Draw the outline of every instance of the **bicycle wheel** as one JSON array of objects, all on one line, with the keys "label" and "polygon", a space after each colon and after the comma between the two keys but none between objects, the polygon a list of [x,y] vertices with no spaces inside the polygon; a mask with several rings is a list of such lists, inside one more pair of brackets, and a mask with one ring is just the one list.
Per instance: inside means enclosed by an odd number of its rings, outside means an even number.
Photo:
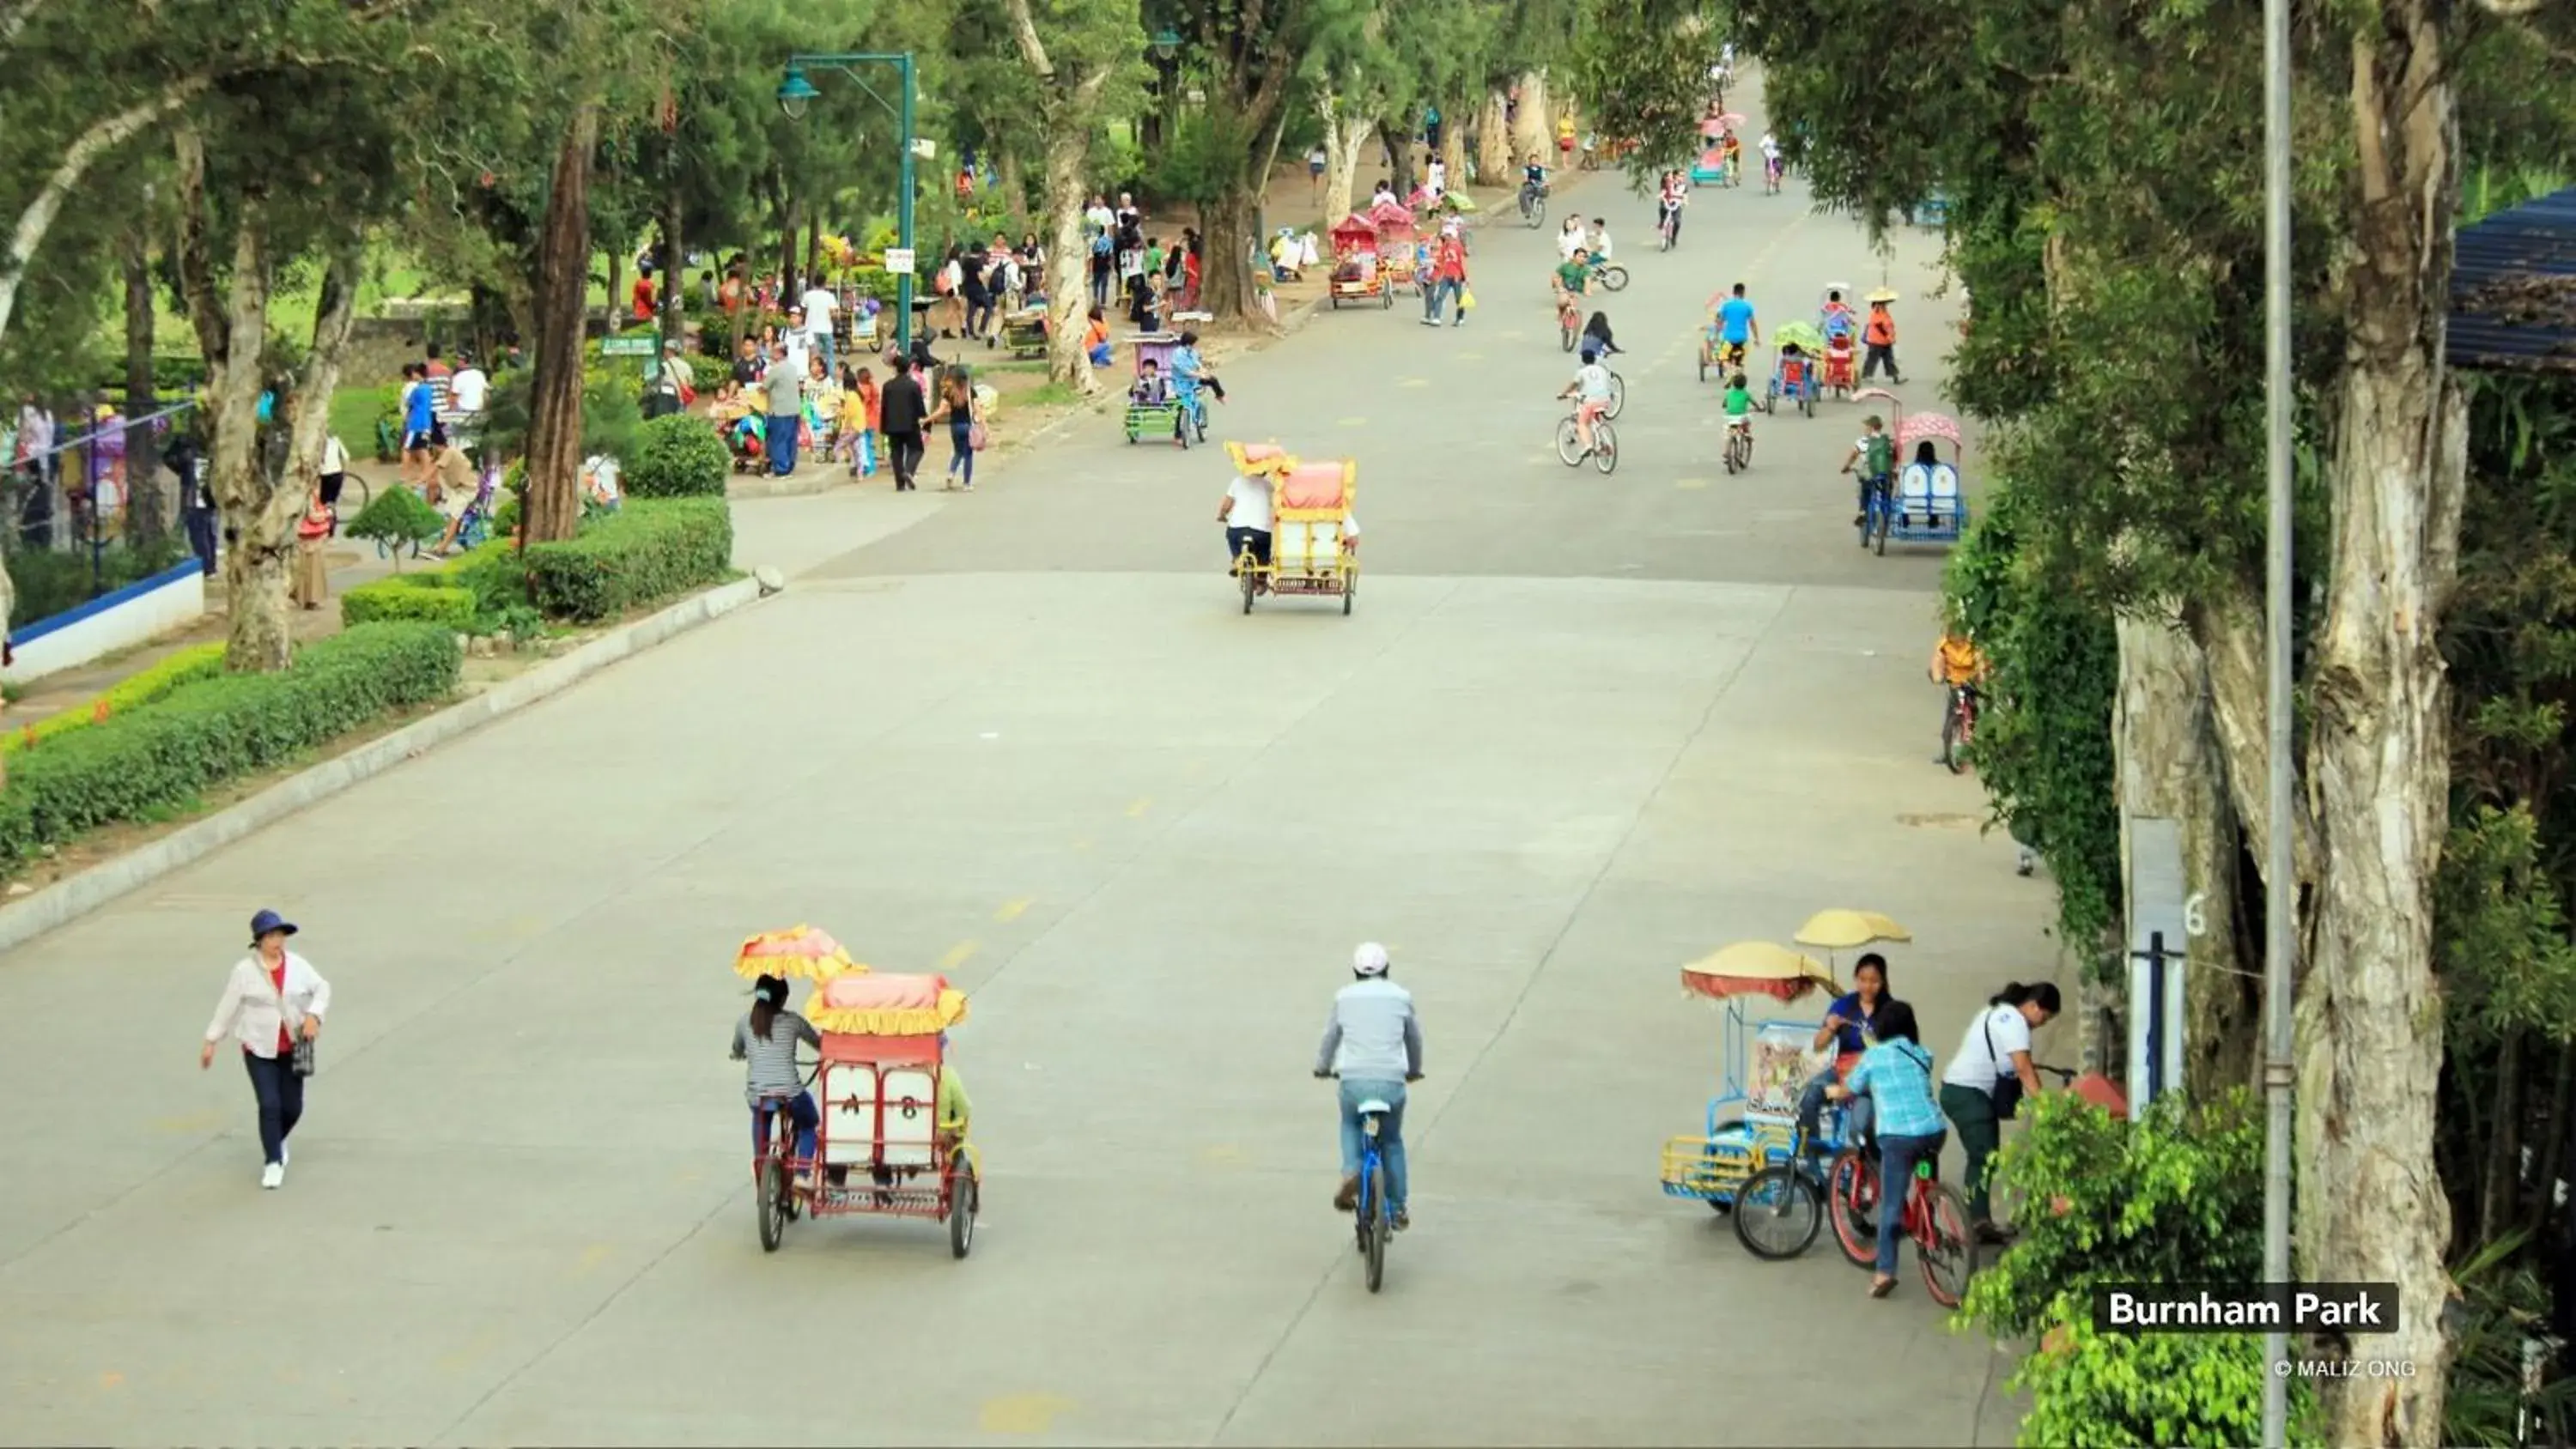
[{"label": "bicycle wheel", "polygon": [[1366,1222],[1365,1237],[1366,1280],[1368,1291],[1374,1294],[1380,1291],[1383,1281],[1386,1249],[1392,1230],[1391,1214],[1387,1203],[1385,1170],[1382,1161],[1373,1161],[1370,1166],[1365,1202],[1360,1206]]},{"label": "bicycle wheel", "polygon": [[1866,1269],[1875,1265],[1879,1186],[1876,1166],[1852,1148],[1837,1154],[1828,1172],[1826,1191],[1827,1205],[1838,1247],[1852,1265]]},{"label": "bicycle wheel", "polygon": [[1965,1206],[1956,1191],[1935,1181],[1923,1193],[1920,1221],[1914,1225],[1918,1257],[1928,1293],[1941,1306],[1954,1309],[1962,1299],[1976,1268],[1976,1244],[1969,1228]]},{"label": "bicycle wheel", "polygon": [[343,517],[352,518],[365,509],[372,500],[372,487],[363,477],[351,472],[344,475],[339,507]]},{"label": "bicycle wheel", "polygon": [[1568,417],[1560,421],[1555,440],[1557,454],[1562,462],[1569,467],[1579,466],[1583,459],[1583,451],[1578,430],[1574,418]]},{"label": "bicycle wheel", "polygon": [[1815,415],[1816,398],[1812,387],[1803,387],[1799,393],[1799,407],[1803,416],[1811,418]]},{"label": "bicycle wheel", "polygon": [[1882,502],[1875,511],[1874,524],[1874,551],[1881,557],[1885,554],[1892,522],[1892,505]]},{"label": "bicycle wheel", "polygon": [[1755,1173],[1738,1193],[1733,1219],[1739,1241],[1756,1257],[1772,1262],[1795,1257],[1807,1250],[1821,1230],[1824,1217],[1823,1200],[1814,1183],[1790,1165],[1780,1163]]},{"label": "bicycle wheel", "polygon": [[1605,418],[1594,425],[1595,445],[1593,460],[1598,471],[1604,475],[1612,473],[1616,467],[1618,446],[1617,435]]},{"label": "bicycle wheel", "polygon": [[1722,451],[1722,461],[1725,471],[1730,475],[1739,472],[1742,466],[1739,457],[1740,434],[1730,429],[1728,438]]},{"label": "bicycle wheel", "polygon": [[1578,334],[1576,324],[1560,319],[1560,335],[1561,351],[1573,352]]},{"label": "bicycle wheel", "polygon": [[1625,396],[1624,379],[1616,372],[1609,373],[1611,392],[1610,399],[1606,412],[1607,418],[1616,419],[1624,411]]},{"label": "bicycle wheel", "polygon": [[763,1162],[757,1184],[756,1203],[759,1222],[759,1237],[764,1252],[774,1253],[780,1246],[791,1203],[783,1161],[773,1158]]},{"label": "bicycle wheel", "polygon": [[1629,282],[1629,274],[1624,266],[1612,265],[1601,269],[1600,278],[1607,290],[1614,293],[1623,291]]},{"label": "bicycle wheel", "polygon": [[1248,548],[1240,560],[1238,573],[1242,600],[1242,612],[1247,615],[1253,610],[1258,577]]},{"label": "bicycle wheel", "polygon": [[1942,761],[1951,774],[1961,773],[1964,763],[1963,743],[1960,738],[1960,709],[1955,703],[1945,715],[1941,733],[1941,753]]},{"label": "bicycle wheel", "polygon": [[1524,217],[1527,225],[1534,229],[1543,225],[1546,217],[1546,202],[1543,196],[1532,200],[1524,209]]}]

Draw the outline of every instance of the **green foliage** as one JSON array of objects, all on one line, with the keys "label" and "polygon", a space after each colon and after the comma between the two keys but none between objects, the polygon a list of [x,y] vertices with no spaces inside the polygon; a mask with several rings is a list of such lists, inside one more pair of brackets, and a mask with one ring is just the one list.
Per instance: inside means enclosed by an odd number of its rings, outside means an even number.
[{"label": "green foliage", "polygon": [[497,538],[452,559],[434,576],[449,584],[467,589],[475,597],[478,614],[486,616],[529,604],[528,571],[516,544],[507,538]]},{"label": "green foliage", "polygon": [[730,472],[730,458],[725,444],[704,419],[686,414],[673,414],[643,423],[636,449],[622,476],[624,491],[633,498],[723,496]]},{"label": "green foliage", "polygon": [[[2444,1404],[2443,1445],[2514,1449],[2527,1444],[2565,1444],[2576,1429],[2576,1379],[2557,1379],[2526,1400],[2523,1390],[2523,1355],[2527,1341],[2550,1335],[2550,1292],[2530,1263],[2527,1237],[2516,1232],[2486,1244],[2450,1269],[2462,1301]],[[2534,1421],[2527,1435],[2519,1422],[2527,1408]]]},{"label": "green foliage", "polygon": [[222,674],[225,645],[218,643],[183,648],[112,685],[94,699],[0,736],[0,755],[31,748],[69,732],[101,722],[101,711],[109,719],[153,702],[183,686]]},{"label": "green foliage", "polygon": [[367,505],[343,525],[343,532],[351,537],[392,546],[416,544],[439,538],[446,527],[443,515],[408,486],[397,483],[375,493]]},{"label": "green foliage", "polygon": [[9,611],[9,626],[19,628],[78,607],[103,594],[142,581],[174,566],[185,553],[177,539],[168,537],[140,549],[119,544],[105,547],[95,562],[89,549],[60,550],[29,549],[13,553],[6,562],[16,592]]},{"label": "green foliage", "polygon": [[723,579],[730,573],[733,536],[729,505],[721,498],[633,499],[617,512],[591,519],[574,540],[531,545],[523,552],[534,603],[546,616],[585,622],[604,621]]},{"label": "green foliage", "polygon": [[478,612],[478,599],[471,589],[458,585],[443,573],[395,574],[349,589],[339,597],[343,624],[352,627],[370,622],[414,621],[440,624],[455,633],[471,630]]},{"label": "green foliage", "polygon": [[[2136,1445],[2207,1446],[2219,1449],[2262,1442],[2261,1402],[2268,1364],[2261,1335],[2246,1333],[2124,1335],[2097,1333],[2088,1318],[2079,1316],[2021,1363],[2012,1385],[2031,1396],[2031,1408],[2019,1427],[2016,1442],[2028,1449],[2129,1449]],[[2305,1381],[2292,1382],[2294,1421],[2288,1441],[2295,1446],[2321,1445]]]},{"label": "green foliage", "polygon": [[[582,400],[582,449],[587,454],[606,454],[623,458],[633,456],[642,429],[640,372],[630,358],[593,359],[585,366]],[[533,367],[505,373],[494,380],[477,440],[485,459],[520,457],[524,452],[529,427]]]},{"label": "green foliage", "polygon": [[167,816],[229,781],[280,765],[399,710],[443,701],[454,692],[461,660],[451,631],[438,625],[368,624],[304,647],[287,670],[269,674],[230,674],[189,684],[146,706],[65,735],[17,758],[0,799],[0,867],[13,867],[101,827]]},{"label": "green foliage", "polygon": [[[1947,563],[1944,591],[1990,660],[1989,708],[1980,720],[1973,755],[1999,824],[2042,856],[2058,891],[2060,936],[2079,950],[2100,939],[2117,922],[2121,901],[2117,768],[2111,725],[2118,684],[2117,641],[2108,608],[2088,594],[2080,549],[2039,533],[2047,518],[2027,501],[2034,486],[2000,472],[1982,497],[1984,507]],[[2009,447],[2001,453],[2006,470],[2026,466]],[[2044,472],[2037,488],[2057,486]]]},{"label": "green foliage", "polygon": [[1644,182],[1665,168],[1686,164],[1702,148],[1697,129],[1709,91],[1708,74],[1734,26],[1720,0],[1582,0],[1572,50],[1574,88],[1584,98],[1587,120],[1605,137],[1636,137],[1641,144],[1623,163],[1633,181]]}]

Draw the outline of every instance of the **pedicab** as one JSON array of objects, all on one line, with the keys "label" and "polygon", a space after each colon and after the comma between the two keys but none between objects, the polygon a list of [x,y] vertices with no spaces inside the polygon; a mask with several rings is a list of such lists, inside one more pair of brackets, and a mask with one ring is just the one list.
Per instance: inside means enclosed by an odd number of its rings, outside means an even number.
[{"label": "pedicab", "polygon": [[1413,211],[1390,198],[1375,202],[1369,210],[1368,219],[1377,230],[1377,254],[1389,288],[1401,286],[1419,290],[1417,253],[1422,240]]},{"label": "pedicab", "polygon": [[813,1157],[796,1156],[785,1098],[765,1098],[760,1149],[753,1162],[760,1241],[765,1252],[778,1250],[786,1225],[799,1217],[890,1216],[945,1222],[954,1258],[969,1256],[980,1206],[980,1161],[967,1135],[969,1113],[962,1083],[946,1061],[947,1031],[967,1016],[967,999],[940,975],[873,974],[862,969],[819,979],[803,1012],[822,1038],[812,1089],[820,1111]]},{"label": "pedicab", "polygon": [[[1775,365],[1765,392],[1763,410],[1775,413],[1779,401],[1786,396],[1803,414],[1812,418],[1820,389],[1820,367],[1827,340],[1814,326],[1799,319],[1782,324],[1774,335]],[[1794,347],[1798,352],[1793,357],[1788,350]]]},{"label": "pedicab", "polygon": [[1271,483],[1273,528],[1269,561],[1259,561],[1248,547],[1234,561],[1245,614],[1249,614],[1258,595],[1340,597],[1345,616],[1353,611],[1360,569],[1354,546],[1358,531],[1352,511],[1356,482],[1355,461],[1304,462],[1284,454],[1256,454],[1255,447],[1234,448],[1241,471],[1265,474]]},{"label": "pedicab", "polygon": [[1014,357],[1023,359],[1044,357],[1048,324],[1046,309],[1043,305],[1031,305],[1005,315],[1001,322],[1002,341]]},{"label": "pedicab", "polygon": [[[1956,544],[1969,521],[1969,507],[1961,486],[1958,462],[1965,452],[1961,431],[1955,418],[1937,412],[1903,413],[1895,393],[1874,387],[1855,394],[1856,399],[1886,399],[1897,413],[1891,429],[1898,469],[1890,493],[1872,499],[1862,518],[1862,541],[1883,555],[1888,542],[1940,545]],[[1953,461],[1941,462],[1937,441],[1950,441]],[[1922,459],[1925,448],[1931,449],[1929,462]]]},{"label": "pedicab", "polygon": [[[1681,969],[1685,991],[1726,1005],[1721,1052],[1722,1089],[1708,1102],[1703,1132],[1670,1137],[1662,1150],[1661,1183],[1665,1195],[1703,1201],[1720,1214],[1735,1214],[1737,1235],[1758,1257],[1787,1257],[1804,1250],[1823,1225],[1821,1184],[1799,1177],[1797,1111],[1807,1081],[1831,1064],[1831,1056],[1810,1049],[1822,1021],[1750,1017],[1746,1003],[1757,998],[1791,1004],[1819,989],[1838,991],[1830,967],[1801,952],[1767,942],[1733,944]],[[1829,1103],[1822,1113],[1812,1151],[1829,1159],[1844,1143],[1843,1110]]]},{"label": "pedicab", "polygon": [[[1147,436],[1170,437],[1183,451],[1205,438],[1204,416],[1196,400],[1195,388],[1173,377],[1171,363],[1180,339],[1173,333],[1147,333],[1130,338],[1135,354],[1135,377],[1124,416],[1124,435],[1131,446]],[[1154,365],[1150,379],[1146,368],[1149,362]]]},{"label": "pedicab", "polygon": [[1347,301],[1378,300],[1382,308],[1391,308],[1393,295],[1380,261],[1377,227],[1366,217],[1355,213],[1333,227],[1329,235],[1334,249],[1334,264],[1328,285],[1331,305],[1336,311]]},{"label": "pedicab", "polygon": [[1860,387],[1857,345],[1860,321],[1854,310],[1844,298],[1850,291],[1848,284],[1835,282],[1826,290],[1818,312],[1817,325],[1825,340],[1820,382],[1823,390],[1847,401]]}]

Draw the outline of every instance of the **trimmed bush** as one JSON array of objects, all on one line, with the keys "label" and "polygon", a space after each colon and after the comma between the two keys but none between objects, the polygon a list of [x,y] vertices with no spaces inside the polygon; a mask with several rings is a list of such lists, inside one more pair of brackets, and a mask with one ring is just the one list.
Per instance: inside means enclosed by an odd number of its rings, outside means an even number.
[{"label": "trimmed bush", "polygon": [[443,515],[409,487],[398,483],[375,494],[367,506],[343,526],[343,532],[351,537],[397,547],[424,543],[440,538],[447,524]]},{"label": "trimmed bush", "polygon": [[180,650],[120,681],[90,701],[0,736],[0,754],[15,753],[101,721],[102,706],[108,719],[159,700],[183,686],[221,675],[226,645],[215,643]]},{"label": "trimmed bush", "polygon": [[16,759],[0,797],[0,867],[13,867],[97,828],[136,821],[189,807],[208,789],[286,762],[400,709],[446,700],[457,686],[461,661],[451,629],[421,622],[366,624],[301,649],[289,669],[273,674],[230,674],[189,684],[148,705],[84,729],[76,729]]},{"label": "trimmed bush", "polygon": [[576,539],[530,546],[523,551],[534,603],[547,617],[600,622],[721,580],[730,574],[733,536],[728,503],[721,498],[632,499],[619,510],[590,520]]},{"label": "trimmed bush", "polygon": [[443,570],[405,575],[393,575],[352,588],[339,597],[343,624],[351,627],[371,622],[414,621],[444,624],[454,632],[469,631],[479,610],[477,595]]},{"label": "trimmed bush", "polygon": [[466,589],[474,595],[477,613],[490,614],[530,603],[526,567],[518,555],[518,544],[506,537],[498,537],[453,558],[433,577],[442,583]]},{"label": "trimmed bush", "polygon": [[671,414],[643,424],[639,444],[632,462],[623,471],[623,488],[629,498],[723,497],[730,471],[730,457],[723,440],[705,420],[684,414]]}]

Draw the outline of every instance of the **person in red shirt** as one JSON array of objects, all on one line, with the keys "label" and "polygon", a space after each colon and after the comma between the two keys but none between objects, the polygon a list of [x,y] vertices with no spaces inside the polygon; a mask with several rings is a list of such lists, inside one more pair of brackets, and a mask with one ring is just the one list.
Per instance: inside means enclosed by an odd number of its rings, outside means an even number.
[{"label": "person in red shirt", "polygon": [[656,314],[656,296],[654,284],[649,273],[639,272],[631,292],[633,318],[638,321],[650,321]]},{"label": "person in red shirt", "polygon": [[330,986],[303,957],[287,950],[284,942],[299,929],[273,910],[263,909],[251,919],[252,952],[233,965],[201,1047],[201,1069],[210,1067],[220,1042],[229,1035],[238,1042],[255,1093],[264,1160],[261,1183],[267,1190],[280,1187],[289,1157],[287,1139],[302,1116],[306,1065],[299,1070],[296,1046],[316,1040],[331,1002]]},{"label": "person in red shirt", "polygon": [[1462,325],[1465,317],[1463,300],[1466,283],[1466,256],[1462,238],[1454,232],[1444,230],[1434,247],[1430,284],[1425,288],[1426,308],[1423,324],[1431,326],[1439,325],[1444,306],[1455,306],[1453,326]]}]

